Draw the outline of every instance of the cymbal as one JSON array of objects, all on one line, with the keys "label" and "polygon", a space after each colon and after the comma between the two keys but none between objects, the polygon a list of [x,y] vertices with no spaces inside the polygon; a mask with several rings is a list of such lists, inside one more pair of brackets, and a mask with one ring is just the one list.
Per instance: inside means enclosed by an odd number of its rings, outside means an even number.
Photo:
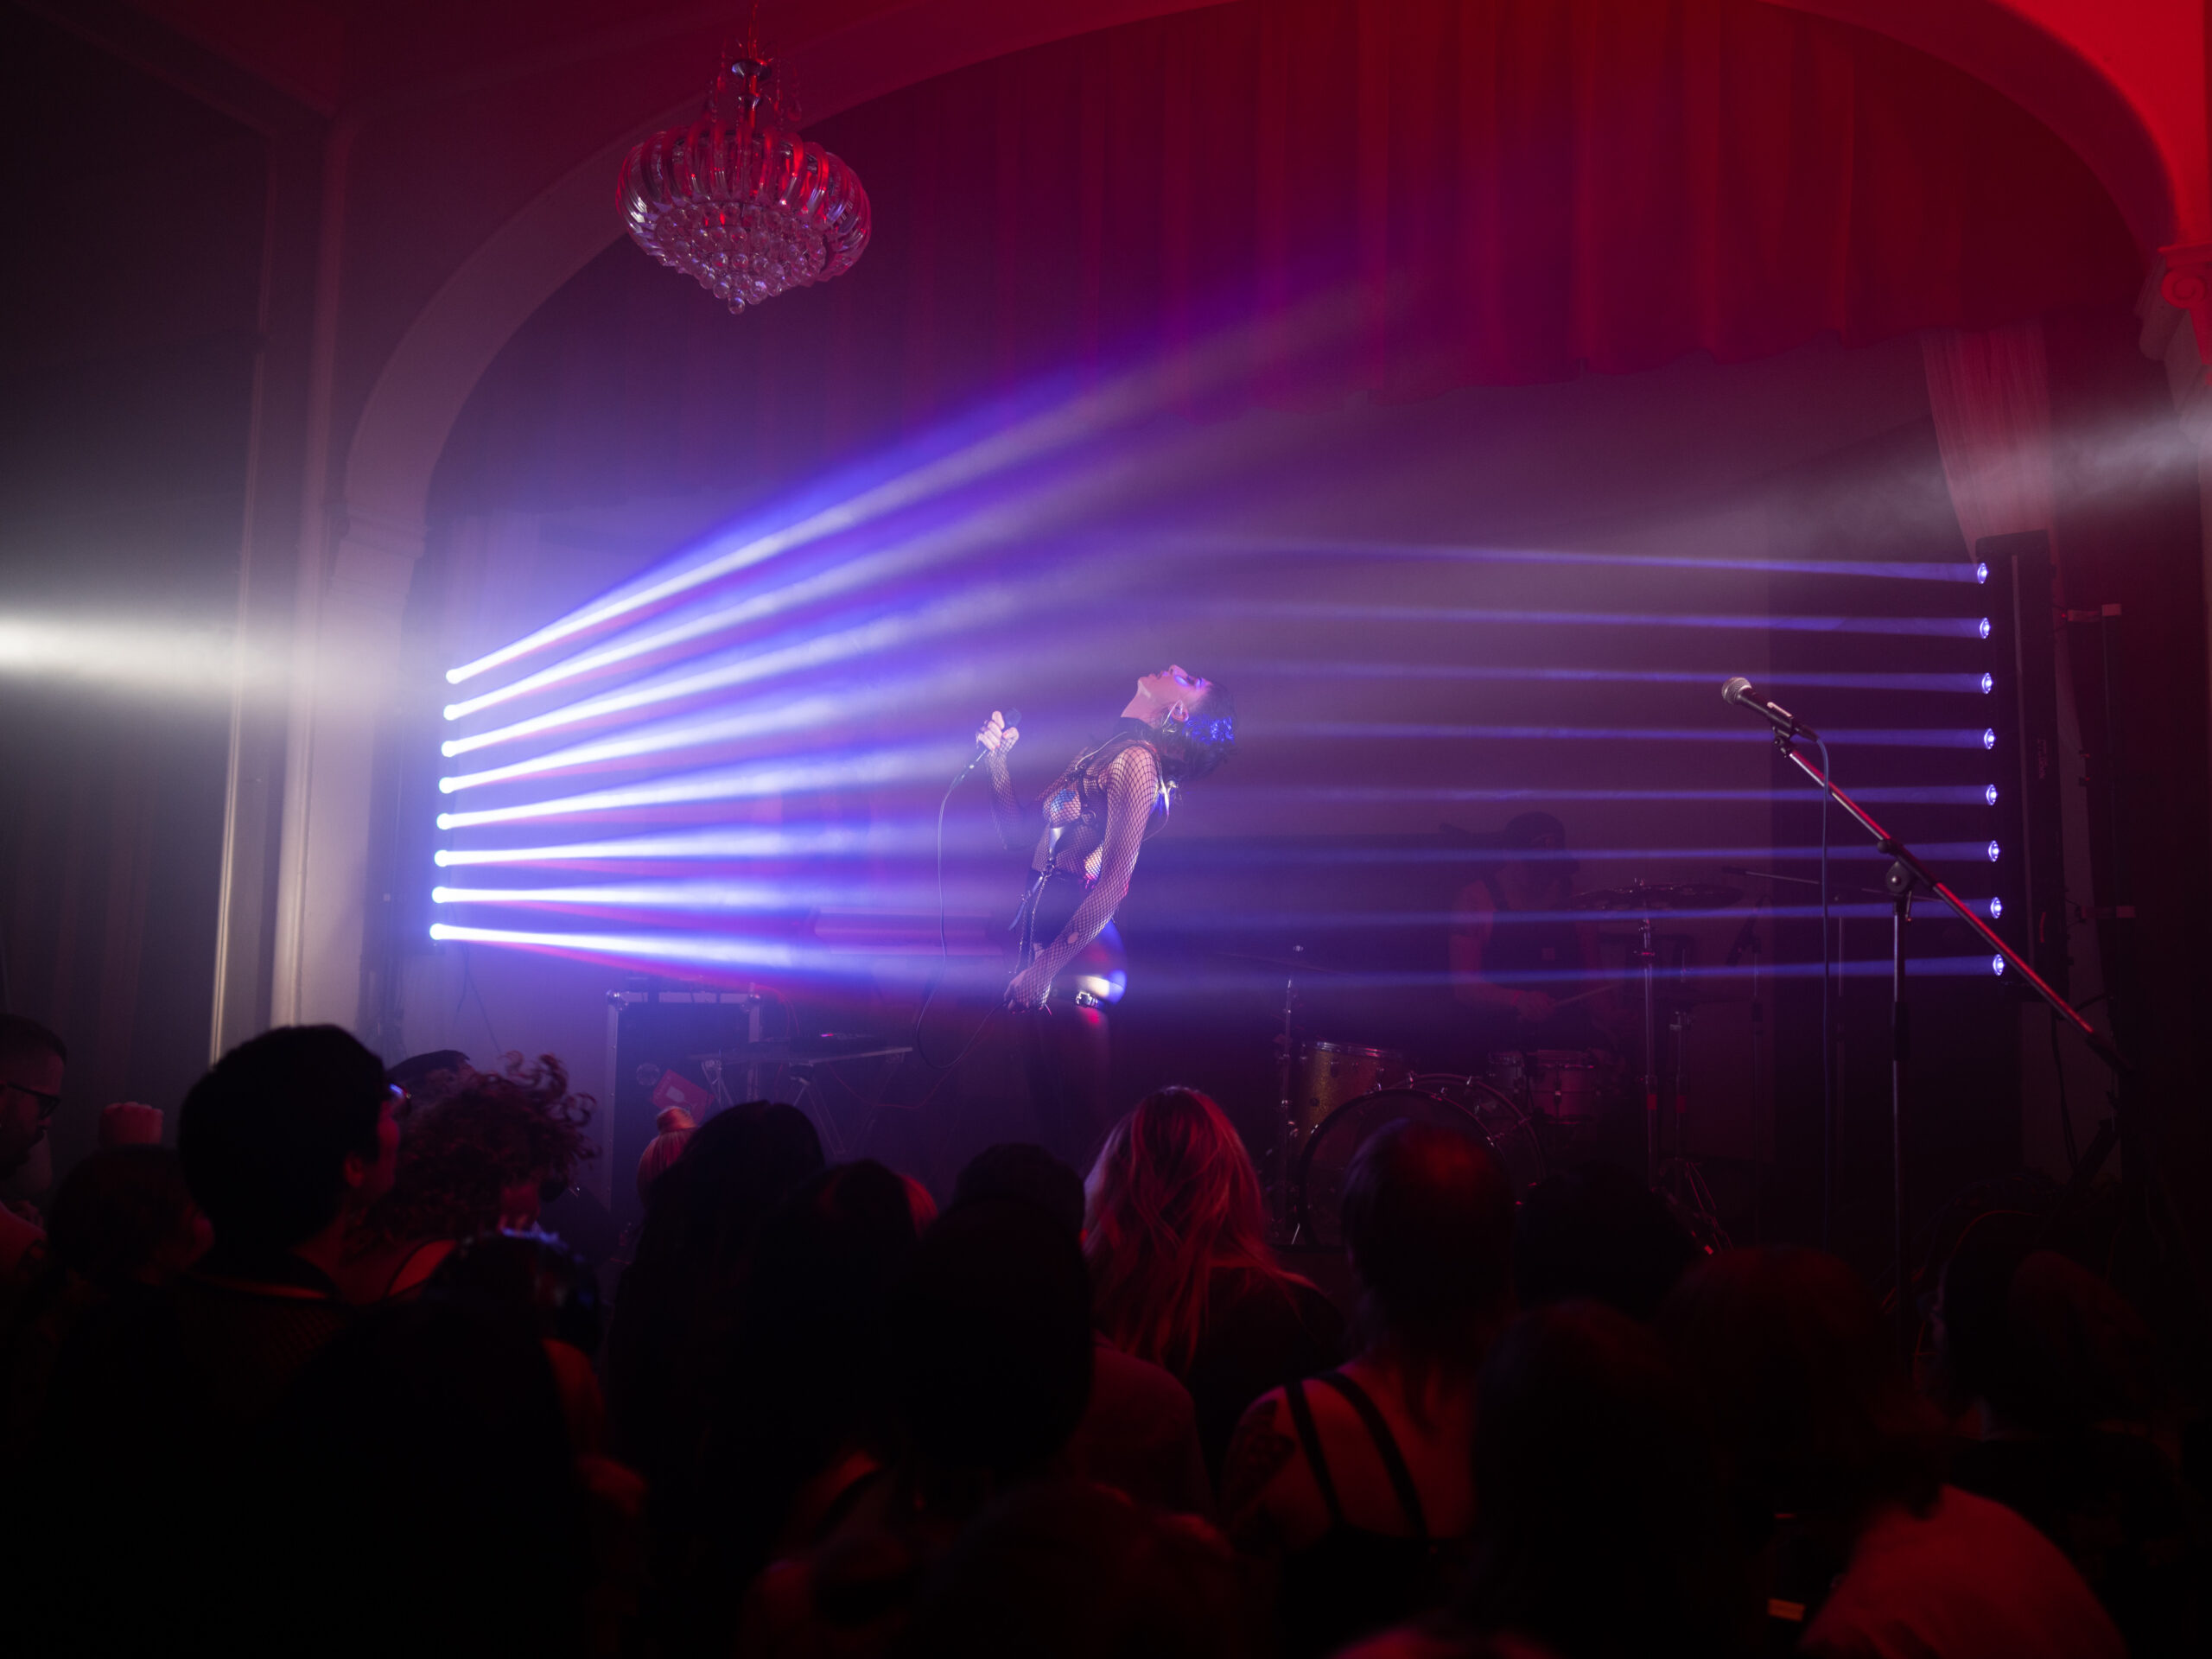
[{"label": "cymbal", "polygon": [[1571,896],[1567,902],[1569,908],[1614,912],[1646,912],[1713,910],[1734,906],[1745,896],[1740,888],[1707,883],[1649,885],[1637,883],[1626,887],[1594,890]]},{"label": "cymbal", "polygon": [[1292,973],[1316,973],[1328,975],[1341,975],[1351,973],[1351,969],[1325,965],[1301,953],[1281,952],[1263,954],[1217,950],[1210,954],[1222,959],[1262,964]]}]

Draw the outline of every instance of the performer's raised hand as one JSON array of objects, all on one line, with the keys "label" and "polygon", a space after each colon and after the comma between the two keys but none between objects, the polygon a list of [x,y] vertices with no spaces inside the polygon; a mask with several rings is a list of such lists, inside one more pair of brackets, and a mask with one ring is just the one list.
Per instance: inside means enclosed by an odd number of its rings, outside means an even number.
[{"label": "performer's raised hand", "polygon": [[1019,741],[1019,728],[1007,725],[1001,711],[994,710],[988,721],[976,734],[976,742],[988,753],[1002,757]]}]

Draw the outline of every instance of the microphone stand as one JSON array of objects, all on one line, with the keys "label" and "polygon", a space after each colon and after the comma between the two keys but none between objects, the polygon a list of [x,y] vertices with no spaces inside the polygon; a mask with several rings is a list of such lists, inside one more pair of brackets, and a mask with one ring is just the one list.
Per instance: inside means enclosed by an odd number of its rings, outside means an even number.
[{"label": "microphone stand", "polygon": [[2123,1083],[2132,1071],[2111,1042],[2096,1032],[2088,1020],[2036,972],[2032,965],[1930,870],[1916,854],[1886,831],[1821,769],[1794,747],[1795,730],[1777,725],[1774,734],[1775,747],[1872,837],[1879,851],[1892,861],[1884,880],[1893,908],[1891,1090],[1893,1208],[1897,1336],[1902,1356],[1910,1367],[1918,1325],[1911,1297],[1904,1166],[1904,1106],[1910,1034],[1906,1001],[1907,966],[1904,940],[1914,893],[1925,890],[1943,900],[2009,967],[2019,973],[2051,1008],[2074,1027],[2088,1046]]},{"label": "microphone stand", "polygon": [[[1293,1089],[1297,1072],[1297,1015],[1300,1004],[1297,990],[1297,969],[1287,972],[1284,992],[1280,1077],[1280,1103],[1274,1135],[1275,1219],[1279,1230],[1294,1243],[1300,1242],[1296,1224],[1298,1206],[1290,1168],[1296,1131]],[[1304,945],[1291,946],[1293,957],[1304,955]]]}]

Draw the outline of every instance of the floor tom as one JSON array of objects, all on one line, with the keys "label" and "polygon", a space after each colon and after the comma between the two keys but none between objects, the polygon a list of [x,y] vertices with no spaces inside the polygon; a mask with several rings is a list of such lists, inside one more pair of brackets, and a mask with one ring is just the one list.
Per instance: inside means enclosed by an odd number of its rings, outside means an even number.
[{"label": "floor tom", "polygon": [[1471,1114],[1480,1125],[1492,1149],[1503,1162],[1509,1179],[1516,1197],[1544,1179],[1549,1172],[1543,1123],[1532,1116],[1524,1095],[1511,1094],[1480,1077],[1457,1074],[1420,1074],[1411,1079],[1409,1087],[1438,1096]]},{"label": "floor tom", "polygon": [[1294,1165],[1307,1139],[1333,1112],[1356,1098],[1405,1084],[1412,1071],[1403,1052],[1324,1041],[1300,1044],[1289,1090],[1291,1153]]}]

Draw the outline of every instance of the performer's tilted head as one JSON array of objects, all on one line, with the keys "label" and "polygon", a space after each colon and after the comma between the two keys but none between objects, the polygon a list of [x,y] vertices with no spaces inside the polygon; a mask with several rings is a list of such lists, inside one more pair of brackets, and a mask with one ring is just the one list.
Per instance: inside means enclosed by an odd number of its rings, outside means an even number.
[{"label": "performer's tilted head", "polygon": [[1162,766],[1169,782],[1187,782],[1210,774],[1228,757],[1235,743],[1235,702],[1225,687],[1171,664],[1166,669],[1139,677],[1135,697],[1123,711],[1125,717],[1138,719],[1153,728]]}]

